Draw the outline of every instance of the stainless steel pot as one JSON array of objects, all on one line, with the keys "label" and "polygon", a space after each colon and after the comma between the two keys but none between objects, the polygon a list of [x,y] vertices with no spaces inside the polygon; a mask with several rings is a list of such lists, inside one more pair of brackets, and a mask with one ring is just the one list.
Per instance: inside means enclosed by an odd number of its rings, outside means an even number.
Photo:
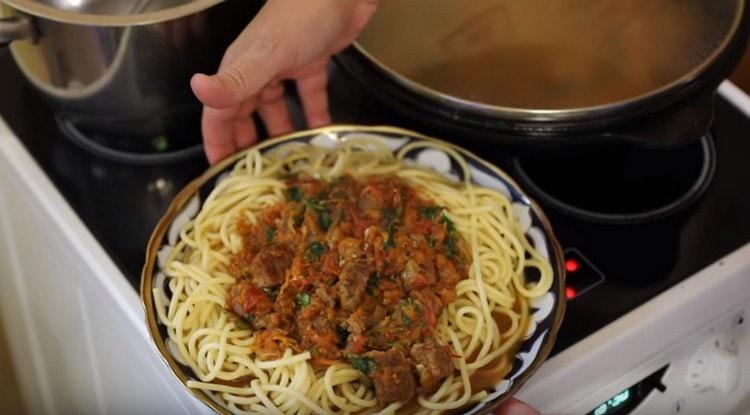
[{"label": "stainless steel pot", "polygon": [[149,136],[162,134],[196,119],[201,107],[190,91],[188,80],[193,73],[215,71],[226,48],[257,11],[262,2],[250,0],[0,0],[0,43],[9,43],[15,61],[28,80],[47,97],[56,111],[84,130],[110,135]]}]

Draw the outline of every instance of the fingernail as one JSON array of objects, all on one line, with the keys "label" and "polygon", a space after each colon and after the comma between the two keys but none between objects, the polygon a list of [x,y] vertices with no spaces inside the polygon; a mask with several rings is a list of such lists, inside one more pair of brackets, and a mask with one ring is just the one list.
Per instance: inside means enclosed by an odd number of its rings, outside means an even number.
[{"label": "fingernail", "polygon": [[201,73],[196,73],[191,80],[191,84],[198,82],[202,82],[209,85],[211,88],[220,87],[220,83],[215,76],[211,76]]}]

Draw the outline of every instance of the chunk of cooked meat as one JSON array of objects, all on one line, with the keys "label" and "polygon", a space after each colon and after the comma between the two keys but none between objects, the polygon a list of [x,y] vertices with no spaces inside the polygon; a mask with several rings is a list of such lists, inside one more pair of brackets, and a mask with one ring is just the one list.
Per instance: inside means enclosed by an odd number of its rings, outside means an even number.
[{"label": "chunk of cooked meat", "polygon": [[276,244],[261,249],[254,257],[247,272],[252,281],[260,288],[277,286],[284,282],[285,271],[290,268],[294,257],[294,253],[286,245]]},{"label": "chunk of cooked meat", "polygon": [[331,307],[335,307],[336,303],[336,290],[334,287],[326,285],[319,285],[315,290],[315,297],[320,299],[326,306]]},{"label": "chunk of cooked meat", "polygon": [[361,246],[361,242],[354,238],[344,238],[339,242],[338,247],[339,254],[341,262],[345,263],[352,262],[362,257],[365,253]]},{"label": "chunk of cooked meat", "polygon": [[263,314],[268,313],[273,309],[273,305],[266,293],[249,280],[240,280],[231,287],[227,302],[227,306],[240,316],[249,321],[253,320],[257,314]]},{"label": "chunk of cooked meat", "polygon": [[343,310],[354,311],[361,302],[366,290],[367,283],[370,273],[369,269],[365,260],[357,260],[357,261],[345,264],[339,277],[339,280],[336,286],[339,294],[340,303]]},{"label": "chunk of cooked meat", "polygon": [[411,297],[418,301],[422,308],[422,316],[425,322],[430,326],[434,328],[436,326],[439,315],[442,311],[443,305],[439,296],[429,289],[423,289],[419,290],[415,290],[410,293]]},{"label": "chunk of cooked meat", "polygon": [[428,394],[434,393],[446,378],[452,374],[454,367],[452,360],[451,361],[452,350],[449,346],[440,344],[434,341],[427,341],[429,342],[415,344],[411,350],[411,356],[417,364],[417,371],[419,374],[419,379],[422,392]]},{"label": "chunk of cooked meat", "polygon": [[440,296],[444,303],[451,303],[456,299],[455,286],[462,277],[456,266],[450,259],[441,254],[436,254],[436,265],[438,277],[442,288],[439,293]]},{"label": "chunk of cooked meat", "polygon": [[349,316],[345,322],[346,326],[351,333],[360,334],[374,327],[386,317],[386,309],[378,304],[373,310],[369,311],[362,308],[359,308]]},{"label": "chunk of cooked meat", "polygon": [[345,310],[351,311],[355,310],[362,300],[370,274],[370,270],[362,248],[360,242],[354,239],[349,238],[342,241],[339,245],[339,251],[342,264],[338,282],[336,286],[339,296],[341,308]]},{"label": "chunk of cooked meat", "polygon": [[411,258],[405,264],[401,276],[405,288],[409,291],[434,285],[437,279],[435,263],[431,258]]},{"label": "chunk of cooked meat", "polygon": [[308,306],[308,308],[313,310],[309,312],[307,310],[300,316],[297,322],[298,330],[302,346],[307,349],[315,348],[317,356],[329,359],[334,359],[340,357],[341,353],[337,345],[339,338],[331,323],[329,314],[322,309],[314,310],[314,305]]},{"label": "chunk of cooked meat", "polygon": [[374,370],[369,375],[373,382],[377,399],[380,405],[387,405],[394,402],[407,402],[415,396],[416,392],[416,383],[412,371],[412,365],[401,350],[396,349],[392,349],[386,352],[374,351],[369,352],[364,355],[374,360]]}]

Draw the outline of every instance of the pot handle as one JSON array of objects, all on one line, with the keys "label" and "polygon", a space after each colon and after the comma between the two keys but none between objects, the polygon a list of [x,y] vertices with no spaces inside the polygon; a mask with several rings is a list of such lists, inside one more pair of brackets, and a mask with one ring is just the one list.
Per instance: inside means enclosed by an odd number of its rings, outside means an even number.
[{"label": "pot handle", "polygon": [[18,40],[28,40],[32,42],[37,42],[38,34],[34,24],[30,17],[19,15],[15,15],[13,16],[0,18],[0,47],[6,46],[13,41]]},{"label": "pot handle", "polygon": [[615,127],[612,132],[607,135],[615,139],[638,143],[648,146],[659,148],[677,147],[693,142],[706,134],[709,130],[713,120],[715,95],[717,85],[711,85],[694,93],[678,104],[652,114],[648,114],[642,117],[636,122],[631,122],[619,127]]}]

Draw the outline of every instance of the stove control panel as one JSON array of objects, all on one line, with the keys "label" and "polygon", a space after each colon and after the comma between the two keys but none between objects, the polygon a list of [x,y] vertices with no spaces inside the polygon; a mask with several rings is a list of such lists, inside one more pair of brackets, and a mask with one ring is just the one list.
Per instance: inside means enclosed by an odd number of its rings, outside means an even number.
[{"label": "stove control panel", "polygon": [[750,413],[750,331],[745,317],[750,309],[750,302],[741,307],[730,311],[708,326],[685,339],[662,357],[669,360],[670,367],[662,379],[666,389],[664,393],[652,394],[633,410],[632,414],[647,415],[655,413],[669,413],[677,415],[695,415],[712,413],[737,415]]}]

